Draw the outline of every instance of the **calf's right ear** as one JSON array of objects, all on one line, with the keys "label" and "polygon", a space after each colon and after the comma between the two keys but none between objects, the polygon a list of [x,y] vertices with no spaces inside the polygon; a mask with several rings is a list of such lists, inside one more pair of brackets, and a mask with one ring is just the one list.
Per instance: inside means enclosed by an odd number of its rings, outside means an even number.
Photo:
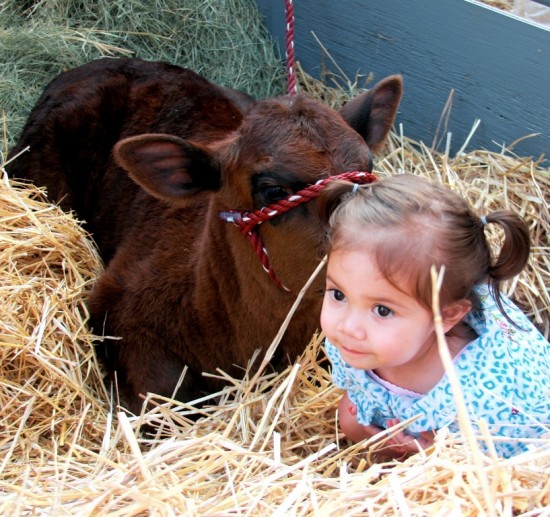
[{"label": "calf's right ear", "polygon": [[160,134],[143,134],[122,139],[113,147],[113,155],[119,166],[126,170],[130,177],[146,191],[153,196],[173,203],[186,198],[200,191],[207,190],[216,190],[220,188],[221,174],[219,164],[211,151],[206,147],[180,138],[172,135]]},{"label": "calf's right ear", "polygon": [[340,113],[350,126],[362,136],[372,151],[376,154],[383,148],[387,136],[393,124],[403,92],[403,80],[401,75],[394,75],[386,78],[377,83],[369,90],[352,99],[341,108]]}]

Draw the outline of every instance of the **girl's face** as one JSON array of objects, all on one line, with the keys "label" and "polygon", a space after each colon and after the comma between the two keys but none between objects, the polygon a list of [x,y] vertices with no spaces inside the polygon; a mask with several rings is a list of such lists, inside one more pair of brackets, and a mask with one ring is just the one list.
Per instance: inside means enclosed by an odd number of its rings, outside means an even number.
[{"label": "girl's face", "polygon": [[399,384],[400,377],[409,377],[440,362],[432,312],[411,296],[398,289],[382,276],[373,257],[365,250],[336,250],[330,254],[327,269],[326,291],[321,316],[321,326],[326,336],[338,349],[343,359],[351,366],[365,370],[375,370],[379,376],[404,387],[407,382]]}]

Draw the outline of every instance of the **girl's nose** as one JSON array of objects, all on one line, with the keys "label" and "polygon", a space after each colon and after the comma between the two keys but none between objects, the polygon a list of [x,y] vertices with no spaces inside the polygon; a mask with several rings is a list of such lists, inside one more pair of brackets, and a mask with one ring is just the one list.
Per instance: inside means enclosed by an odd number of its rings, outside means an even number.
[{"label": "girl's nose", "polygon": [[345,315],[340,321],[338,326],[338,330],[344,334],[359,340],[364,340],[366,337],[366,331],[364,318],[360,315],[355,313],[350,313]]}]

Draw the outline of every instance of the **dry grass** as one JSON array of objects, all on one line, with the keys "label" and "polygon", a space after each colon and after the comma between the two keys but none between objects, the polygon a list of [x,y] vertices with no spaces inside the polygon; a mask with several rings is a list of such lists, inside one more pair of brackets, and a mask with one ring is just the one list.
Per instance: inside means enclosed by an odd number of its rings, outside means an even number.
[{"label": "dry grass", "polygon": [[[73,217],[46,203],[40,190],[11,184],[5,178],[0,183],[0,251],[3,266],[0,281],[1,424],[0,429],[0,513],[4,515],[283,515],[527,515],[548,515],[550,499],[550,439],[534,443],[531,451],[507,460],[481,453],[474,442],[440,432],[433,447],[402,462],[381,463],[379,452],[385,445],[378,439],[350,446],[337,430],[335,412],[340,395],[319,360],[323,355],[320,336],[314,337],[300,361],[278,376],[267,371],[255,378],[229,379],[226,390],[207,399],[203,408],[152,398],[156,405],[149,413],[134,417],[112,407],[91,347],[93,338],[86,329],[85,295],[102,267],[93,245]],[[376,164],[380,175],[405,171],[442,181],[467,196],[481,214],[503,205],[517,211],[529,222],[535,245],[530,267],[507,288],[548,336],[549,323],[549,221],[548,198],[550,171],[539,163],[516,157],[506,150],[499,154],[475,150],[453,158],[393,133],[386,157]],[[156,439],[140,439],[139,428],[145,423],[159,429]]]},{"label": "dry grass", "polygon": [[214,2],[209,0],[97,0],[90,1],[71,0],[1,0],[0,5],[0,114],[4,113],[7,118],[7,136],[10,147],[14,144],[31,109],[49,81],[61,72],[100,57],[114,57],[135,56],[149,60],[159,60],[190,68],[216,83],[243,90],[258,98],[271,96],[284,91],[284,69],[274,51],[272,39],[265,26],[254,0],[227,0]]}]

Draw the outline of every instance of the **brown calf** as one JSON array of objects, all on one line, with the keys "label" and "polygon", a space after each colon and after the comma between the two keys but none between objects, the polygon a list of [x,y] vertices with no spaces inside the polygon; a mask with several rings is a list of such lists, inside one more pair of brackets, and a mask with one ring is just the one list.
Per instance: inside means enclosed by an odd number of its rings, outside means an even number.
[{"label": "brown calf", "polygon": [[[270,344],[297,294],[320,259],[324,231],[309,202],[262,224],[258,232],[269,254],[270,265],[290,292],[280,289],[265,273],[252,247],[234,225],[224,222],[218,214],[232,209],[254,210],[280,200],[325,177],[353,170],[371,170],[372,152],[380,149],[392,124],[402,93],[402,78],[392,75],[348,103],[339,113],[302,95],[257,101],[244,94],[215,85],[187,69],[135,59],[102,59],[63,73],[50,83],[32,112],[14,153],[30,145],[30,150],[14,160],[8,171],[11,176],[29,179],[48,188],[49,196],[87,222],[107,265],[88,300],[94,332],[121,339],[108,339],[97,349],[111,373],[116,373],[123,404],[136,413],[141,407],[140,394],[151,392],[171,396],[184,366],[190,367],[176,398],[187,400],[218,386],[200,373],[218,368],[236,375],[257,349]],[[296,358],[317,328],[323,287],[320,279],[304,298],[279,347],[274,363]]]}]

